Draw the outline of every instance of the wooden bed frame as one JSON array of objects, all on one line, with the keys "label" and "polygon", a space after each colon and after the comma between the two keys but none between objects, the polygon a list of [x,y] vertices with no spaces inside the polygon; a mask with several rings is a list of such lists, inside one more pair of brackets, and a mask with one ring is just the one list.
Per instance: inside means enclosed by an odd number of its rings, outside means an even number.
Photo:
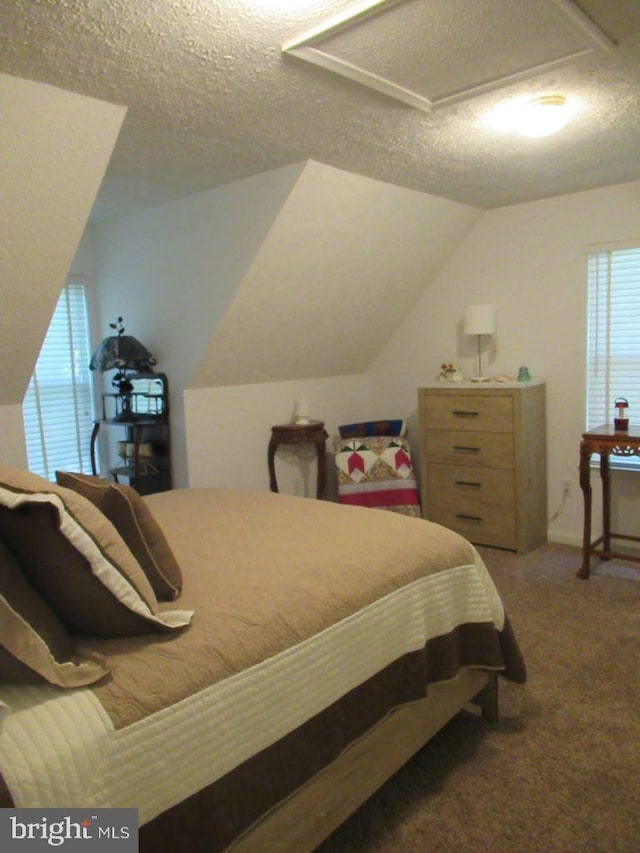
[{"label": "wooden bed frame", "polygon": [[257,850],[268,850],[273,853],[310,853],[350,816],[459,711],[471,701],[480,706],[484,717],[492,721],[497,720],[497,676],[481,669],[464,669],[452,680],[430,686],[427,697],[394,710],[372,730],[351,746],[329,767],[317,775],[238,838],[227,850],[236,853],[253,853]]}]

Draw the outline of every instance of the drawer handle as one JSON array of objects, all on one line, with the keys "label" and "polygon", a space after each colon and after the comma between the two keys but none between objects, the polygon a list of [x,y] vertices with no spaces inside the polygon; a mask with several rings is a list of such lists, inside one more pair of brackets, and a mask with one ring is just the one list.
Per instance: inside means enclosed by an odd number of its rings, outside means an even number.
[{"label": "drawer handle", "polygon": [[480,448],[476,446],[470,446],[454,445],[452,449],[456,452],[471,453],[480,453]]},{"label": "drawer handle", "polygon": [[476,417],[480,415],[479,411],[467,410],[453,410],[452,413],[454,417]]},{"label": "drawer handle", "polygon": [[459,519],[467,521],[482,522],[484,518],[476,516],[459,513],[455,515]]},{"label": "drawer handle", "polygon": [[483,484],[479,482],[467,481],[455,480],[455,485],[458,486],[467,487],[480,488]]}]

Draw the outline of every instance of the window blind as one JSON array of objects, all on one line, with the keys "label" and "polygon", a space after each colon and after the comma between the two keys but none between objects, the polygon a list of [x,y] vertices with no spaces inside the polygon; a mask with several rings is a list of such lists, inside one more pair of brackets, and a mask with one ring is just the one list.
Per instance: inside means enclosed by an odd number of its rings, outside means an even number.
[{"label": "window blind", "polygon": [[[628,399],[630,419],[640,421],[640,247],[594,252],[588,258],[587,375],[586,415],[586,429],[593,429],[603,424],[612,423],[614,415],[614,401],[618,396]],[[626,460],[621,457],[615,461],[638,465],[636,458]]]},{"label": "window blind", "polygon": [[62,291],[53,315],[23,402],[23,416],[29,469],[53,481],[56,469],[91,473],[90,438],[94,414],[92,377],[88,366],[91,357],[86,292],[84,282],[70,279]]}]

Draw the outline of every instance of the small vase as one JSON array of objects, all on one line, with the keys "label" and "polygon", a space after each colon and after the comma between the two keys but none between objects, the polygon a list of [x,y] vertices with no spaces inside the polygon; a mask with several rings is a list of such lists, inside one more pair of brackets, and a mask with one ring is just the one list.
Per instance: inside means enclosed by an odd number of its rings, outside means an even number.
[{"label": "small vase", "polygon": [[455,370],[448,370],[441,373],[439,377],[440,381],[445,382],[452,382],[461,381],[462,377],[462,374]]},{"label": "small vase", "polygon": [[517,379],[518,382],[526,382],[531,380],[529,369],[525,366],[519,368]]}]

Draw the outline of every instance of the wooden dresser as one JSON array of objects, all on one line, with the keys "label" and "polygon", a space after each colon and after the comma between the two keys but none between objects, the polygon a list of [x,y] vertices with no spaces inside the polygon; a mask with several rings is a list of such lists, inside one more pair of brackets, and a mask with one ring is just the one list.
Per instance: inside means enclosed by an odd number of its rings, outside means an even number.
[{"label": "wooden dresser", "polygon": [[424,517],[456,530],[474,543],[522,552],[527,552],[547,541],[547,528],[545,386],[543,382],[533,381],[525,383],[436,383],[418,388],[419,443],[422,509]]}]

